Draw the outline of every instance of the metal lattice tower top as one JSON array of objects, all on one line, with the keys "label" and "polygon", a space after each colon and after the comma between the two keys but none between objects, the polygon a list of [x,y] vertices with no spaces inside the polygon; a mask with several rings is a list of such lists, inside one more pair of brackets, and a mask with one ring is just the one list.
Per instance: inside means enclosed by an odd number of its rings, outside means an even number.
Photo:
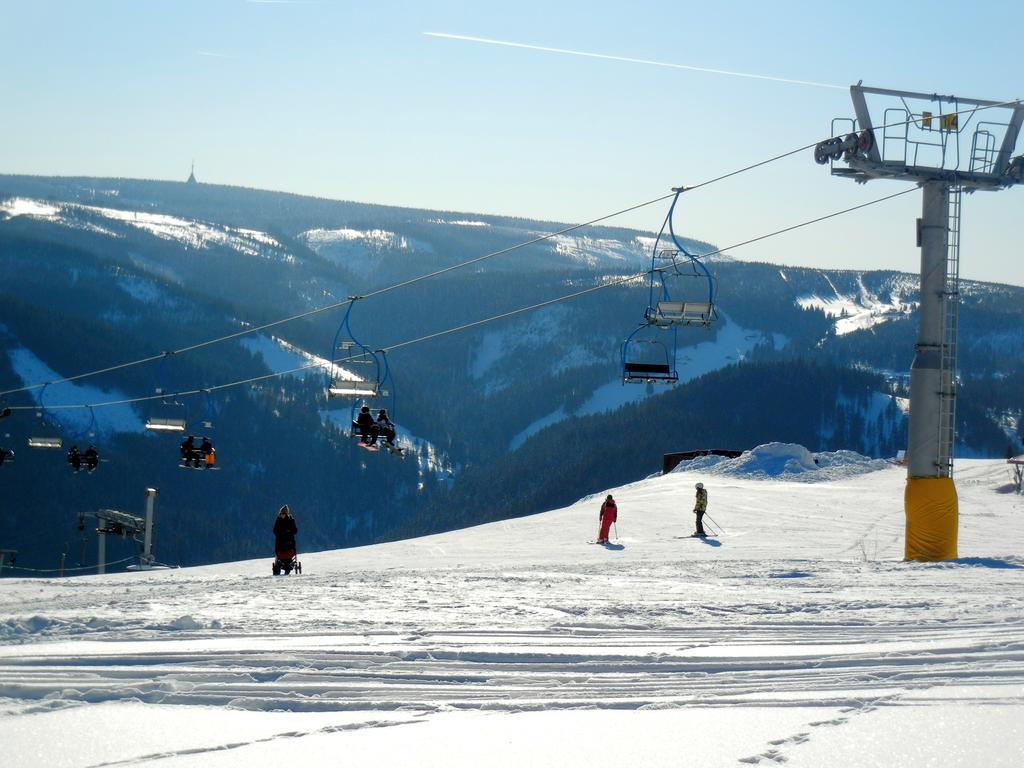
[{"label": "metal lattice tower top", "polygon": [[[832,174],[863,182],[878,178],[941,182],[970,191],[985,189],[994,190],[1024,182],[1024,156],[1014,154],[1024,118],[1024,105],[1018,100],[1004,102],[855,86],[850,89],[856,118],[837,118],[832,121],[832,139],[819,143],[814,156],[820,164],[832,162]],[[845,167],[835,165],[840,160],[845,161]]]},{"label": "metal lattice tower top", "polygon": [[917,342],[910,377],[911,400],[908,451],[908,475],[912,478],[948,478],[952,476],[955,435],[961,212],[962,191],[998,190],[1024,182],[1024,156],[1016,149],[1024,118],[1024,105],[1019,101],[1000,102],[857,86],[850,87],[856,117],[832,120],[832,137],[815,147],[815,161],[830,166],[831,174],[864,183],[877,178],[916,182],[923,188],[923,211],[917,227],[917,244],[921,249],[921,299]]}]

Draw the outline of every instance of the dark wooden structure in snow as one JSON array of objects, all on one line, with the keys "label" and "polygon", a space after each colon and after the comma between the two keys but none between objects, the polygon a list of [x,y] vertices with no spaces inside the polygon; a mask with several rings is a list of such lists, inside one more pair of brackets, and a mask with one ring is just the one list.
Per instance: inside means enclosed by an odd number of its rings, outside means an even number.
[{"label": "dark wooden structure in snow", "polygon": [[670,472],[682,461],[688,461],[699,457],[712,455],[730,458],[737,458],[743,453],[741,451],[722,449],[700,449],[688,451],[663,454],[662,474],[666,474]]}]

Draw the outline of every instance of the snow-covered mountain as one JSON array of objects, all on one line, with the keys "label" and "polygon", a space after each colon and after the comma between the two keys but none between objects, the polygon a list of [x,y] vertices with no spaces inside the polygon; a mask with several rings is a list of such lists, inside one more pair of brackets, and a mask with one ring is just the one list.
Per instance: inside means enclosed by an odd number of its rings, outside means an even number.
[{"label": "snow-covered mountain", "polygon": [[[1020,766],[1024,758],[1024,498],[1010,492],[1008,466],[1002,461],[960,461],[955,469],[960,498],[960,560],[932,564],[902,563],[904,468],[846,452],[810,454],[798,445],[761,445],[736,460],[701,459],[666,475],[595,493],[565,508],[434,536],[346,550],[302,553],[304,575],[273,578],[269,558],[186,569],[52,580],[0,579],[0,734],[5,766],[73,768],[98,765],[227,766],[332,765],[511,766],[844,765]],[[691,539],[693,484],[708,486],[715,539]],[[619,517],[610,546],[594,546],[598,507],[607,492],[618,501]],[[297,508],[301,544],[305,512]]]}]

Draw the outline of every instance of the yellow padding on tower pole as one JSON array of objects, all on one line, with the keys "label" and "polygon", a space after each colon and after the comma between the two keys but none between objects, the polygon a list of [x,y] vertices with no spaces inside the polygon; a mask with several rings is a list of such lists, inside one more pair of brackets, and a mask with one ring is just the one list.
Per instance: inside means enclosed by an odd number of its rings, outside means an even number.
[{"label": "yellow padding on tower pole", "polygon": [[905,541],[905,561],[943,561],[957,558],[958,518],[958,500],[953,478],[908,478],[905,493],[906,530]]}]

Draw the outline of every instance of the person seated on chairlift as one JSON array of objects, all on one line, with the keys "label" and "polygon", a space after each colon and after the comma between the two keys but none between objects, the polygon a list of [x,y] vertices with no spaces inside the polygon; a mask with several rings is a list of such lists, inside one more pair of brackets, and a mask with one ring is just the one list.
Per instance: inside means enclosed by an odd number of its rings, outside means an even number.
[{"label": "person seated on chairlift", "polygon": [[199,449],[203,457],[203,461],[206,468],[208,469],[213,467],[215,463],[215,450],[212,443],[208,437],[203,437],[201,445]]},{"label": "person seated on chairlift", "polygon": [[375,443],[379,432],[379,428],[371,415],[369,406],[363,404],[356,419],[352,424],[354,432],[360,435],[361,442],[371,445]]},{"label": "person seated on chairlift", "polygon": [[194,442],[196,437],[189,435],[181,444],[180,448],[182,464],[186,466],[192,461],[193,466],[198,468],[200,465],[200,452],[197,450]]},{"label": "person seated on chairlift", "polygon": [[97,450],[94,445],[90,445],[83,454],[84,460],[87,470],[91,472],[97,468],[99,460],[99,455]]},{"label": "person seated on chairlift", "polygon": [[82,456],[77,445],[72,445],[67,454],[67,460],[69,464],[76,472],[80,470],[82,462]]},{"label": "person seated on chairlift", "polygon": [[396,430],[395,426],[388,416],[386,409],[380,409],[377,415],[376,424],[379,436],[383,438],[389,446],[394,446],[396,435]]},{"label": "person seated on chairlift", "polygon": [[15,454],[13,450],[8,450],[0,447],[0,467],[8,459],[13,459]]}]

